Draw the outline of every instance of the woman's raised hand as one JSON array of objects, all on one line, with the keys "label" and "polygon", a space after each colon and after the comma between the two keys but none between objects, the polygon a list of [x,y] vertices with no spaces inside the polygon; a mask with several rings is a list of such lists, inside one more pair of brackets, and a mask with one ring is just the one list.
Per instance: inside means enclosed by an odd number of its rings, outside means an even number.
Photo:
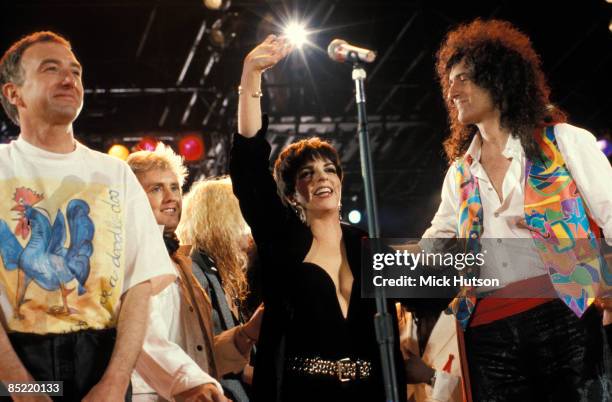
[{"label": "woman's raised hand", "polygon": [[293,48],[288,42],[287,38],[279,37],[271,34],[261,43],[252,50],[245,58],[243,70],[244,73],[262,72],[272,67],[289,54]]},{"label": "woman's raised hand", "polygon": [[239,93],[243,94],[239,96],[238,115],[238,129],[240,134],[245,137],[253,137],[261,127],[261,107],[259,97],[262,95],[261,90],[261,73],[267,69],[271,68],[290,53],[293,47],[289,43],[286,38],[269,35],[263,42],[256,47],[245,57]]}]

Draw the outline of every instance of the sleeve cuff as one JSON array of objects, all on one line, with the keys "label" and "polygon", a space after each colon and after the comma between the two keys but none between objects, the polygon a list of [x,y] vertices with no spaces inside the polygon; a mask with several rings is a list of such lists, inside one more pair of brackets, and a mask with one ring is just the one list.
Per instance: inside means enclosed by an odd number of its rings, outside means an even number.
[{"label": "sleeve cuff", "polygon": [[129,287],[124,287],[122,294],[122,298],[125,294],[125,293],[135,286],[148,281],[151,285],[151,296],[154,296],[158,294],[162,291],[169,285],[176,280],[177,276],[175,273],[166,273],[168,274],[163,274],[141,280],[135,283],[130,284]]},{"label": "sleeve cuff", "polygon": [[266,157],[269,157],[270,151],[270,147],[266,139],[267,129],[268,131],[269,119],[267,114],[262,114],[262,125],[254,137],[246,137],[237,132],[234,134],[233,145],[234,151],[244,151],[248,155],[252,155],[253,151],[266,152]]},{"label": "sleeve cuff", "polygon": [[265,137],[266,134],[268,129],[269,123],[269,118],[267,114],[262,114],[262,125],[261,127],[255,135],[256,136],[250,137],[245,137],[240,134],[240,133],[237,132],[234,134],[247,142],[252,140],[255,138],[260,138]]},{"label": "sleeve cuff", "polygon": [[220,383],[207,373],[203,371],[187,367],[178,372],[178,378],[172,386],[172,397],[198,386],[210,383],[213,383],[222,394],[224,392]]}]

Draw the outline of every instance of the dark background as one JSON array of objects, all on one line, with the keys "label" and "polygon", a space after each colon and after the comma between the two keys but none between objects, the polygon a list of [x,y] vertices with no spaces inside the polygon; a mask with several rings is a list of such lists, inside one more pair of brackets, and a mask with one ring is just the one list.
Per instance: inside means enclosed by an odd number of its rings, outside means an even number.
[{"label": "dark background", "polygon": [[[417,237],[424,231],[438,206],[441,183],[446,167],[441,144],[449,129],[433,67],[436,50],[448,28],[477,17],[507,19],[529,35],[542,58],[555,103],[569,113],[571,123],[586,128],[599,138],[610,137],[612,51],[610,26],[612,5],[603,0],[557,1],[553,2],[484,1],[456,2],[425,1],[323,0],[318,1],[234,0],[227,11],[209,11],[199,0],[26,0],[16,1],[0,0],[0,47],[3,51],[13,42],[31,31],[50,29],[68,37],[84,68],[85,106],[74,127],[78,139],[103,153],[116,141],[132,147],[143,135],[152,135],[174,145],[182,135],[195,132],[203,136],[208,151],[205,160],[190,164],[190,179],[227,173],[227,155],[235,125],[235,113],[242,60],[246,53],[269,33],[282,31],[283,22],[296,15],[308,21],[311,45],[266,74],[264,108],[272,117],[270,136],[275,156],[286,144],[309,135],[319,135],[331,140],[340,152],[346,173],[343,191],[343,214],[354,208],[364,210],[350,66],[331,62],[323,51],[334,37],[379,51],[377,61],[368,68],[368,108],[382,235],[389,237]],[[0,118],[0,142],[6,142],[19,133],[3,114]],[[213,23],[220,19],[227,43],[215,46],[211,40]],[[183,80],[179,80],[182,69],[188,65]],[[191,63],[185,63],[192,49]]]}]

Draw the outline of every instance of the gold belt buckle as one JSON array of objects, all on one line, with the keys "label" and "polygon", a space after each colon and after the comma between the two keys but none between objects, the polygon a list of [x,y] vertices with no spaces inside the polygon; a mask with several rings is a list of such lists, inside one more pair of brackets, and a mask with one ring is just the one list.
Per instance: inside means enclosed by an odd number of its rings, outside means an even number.
[{"label": "gold belt buckle", "polygon": [[347,376],[344,376],[344,372],[343,368],[345,367],[344,364],[348,362],[347,367],[351,362],[350,358],[345,358],[341,359],[336,362],[337,368],[337,372],[338,378],[340,382],[346,382],[351,380],[354,379],[354,376],[351,376],[350,373],[347,373]]}]

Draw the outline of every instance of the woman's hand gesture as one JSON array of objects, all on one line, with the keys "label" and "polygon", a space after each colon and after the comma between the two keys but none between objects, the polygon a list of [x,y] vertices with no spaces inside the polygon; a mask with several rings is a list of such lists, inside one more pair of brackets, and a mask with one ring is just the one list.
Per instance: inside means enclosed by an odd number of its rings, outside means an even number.
[{"label": "woman's hand gesture", "polygon": [[246,57],[244,61],[243,73],[251,73],[258,72],[260,73],[274,66],[291,52],[292,48],[287,39],[283,37],[278,37],[274,35],[269,35],[266,39],[251,51]]}]

